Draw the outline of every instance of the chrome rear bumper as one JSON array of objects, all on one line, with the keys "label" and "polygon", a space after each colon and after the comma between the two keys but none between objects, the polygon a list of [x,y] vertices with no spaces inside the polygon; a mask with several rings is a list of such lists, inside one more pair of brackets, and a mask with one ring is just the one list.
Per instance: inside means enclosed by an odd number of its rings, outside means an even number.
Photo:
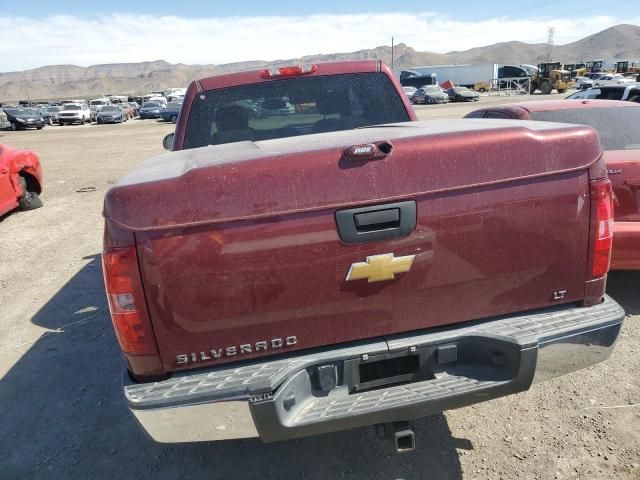
[{"label": "chrome rear bumper", "polygon": [[[136,384],[124,373],[124,393],[130,409],[144,429],[158,442],[187,442],[259,437],[268,442],[323,433],[390,421],[408,420],[526,390],[531,384],[591,366],[608,358],[617,339],[624,316],[622,308],[608,296],[602,303],[591,307],[564,306],[457,326],[418,332],[301,355],[179,374],[161,382]],[[404,356],[414,356],[419,359],[421,374],[413,381],[360,392],[362,364]],[[319,381],[319,366],[337,374],[329,389]]]}]

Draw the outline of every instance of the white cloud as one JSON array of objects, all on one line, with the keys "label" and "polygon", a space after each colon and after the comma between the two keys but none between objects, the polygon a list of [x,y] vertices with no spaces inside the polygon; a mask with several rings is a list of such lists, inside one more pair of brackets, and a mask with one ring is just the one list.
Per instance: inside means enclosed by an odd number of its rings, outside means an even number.
[{"label": "white cloud", "polygon": [[100,63],[130,62],[163,59],[173,63],[225,63],[237,61],[283,59],[318,53],[345,52],[390,44],[391,35],[418,50],[440,52],[466,49],[504,41],[518,40],[530,43],[545,42],[548,27],[555,27],[556,43],[567,43],[619,23],[640,23],[640,18],[624,19],[608,16],[594,16],[581,18],[537,19],[521,20],[509,18],[495,18],[475,22],[457,20],[453,17],[427,12],[418,14],[397,13],[342,15],[314,15],[302,17],[275,17],[183,18],[175,16],[161,16],[117,14],[84,18],[72,16],[54,16],[44,19],[0,16],[0,71],[18,70],[53,64],[72,64],[84,66]]}]

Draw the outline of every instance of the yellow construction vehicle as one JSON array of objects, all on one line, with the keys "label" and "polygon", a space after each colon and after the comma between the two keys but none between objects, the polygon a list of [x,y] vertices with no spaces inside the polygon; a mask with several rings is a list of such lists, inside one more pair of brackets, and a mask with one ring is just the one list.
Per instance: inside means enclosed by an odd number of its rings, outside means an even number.
[{"label": "yellow construction vehicle", "polygon": [[587,71],[586,67],[584,63],[580,63],[576,64],[565,64],[562,69],[569,71],[570,73],[571,78],[573,79],[578,76],[585,76],[587,72]]},{"label": "yellow construction vehicle", "polygon": [[538,64],[538,71],[532,78],[532,92],[539,88],[542,94],[550,94],[552,90],[556,90],[560,93],[564,93],[568,89],[572,87],[574,82],[572,81],[570,71],[564,70],[559,62],[553,63],[544,63]]},{"label": "yellow construction vehicle", "polygon": [[603,68],[604,64],[603,60],[593,60],[595,61],[590,61],[586,62],[586,67],[588,72],[591,73],[598,73],[603,72]]},{"label": "yellow construction vehicle", "polygon": [[619,61],[616,65],[615,73],[624,74],[631,74],[636,75],[640,74],[640,66],[638,66],[634,63],[630,66],[628,61]]}]

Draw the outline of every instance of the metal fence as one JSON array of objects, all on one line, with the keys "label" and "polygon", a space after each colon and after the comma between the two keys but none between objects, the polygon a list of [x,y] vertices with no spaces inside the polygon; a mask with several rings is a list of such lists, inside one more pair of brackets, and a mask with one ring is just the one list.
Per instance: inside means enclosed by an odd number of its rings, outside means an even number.
[{"label": "metal fence", "polygon": [[508,78],[497,78],[490,81],[489,95],[522,95],[524,94],[529,95],[533,93],[532,88],[532,82],[530,77],[510,77]]}]

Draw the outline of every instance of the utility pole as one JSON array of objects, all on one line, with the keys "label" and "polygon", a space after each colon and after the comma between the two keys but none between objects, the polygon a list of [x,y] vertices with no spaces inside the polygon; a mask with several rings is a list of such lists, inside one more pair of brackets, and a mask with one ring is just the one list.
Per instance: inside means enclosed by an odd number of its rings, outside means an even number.
[{"label": "utility pole", "polygon": [[552,56],[554,40],[554,34],[555,28],[551,27],[548,30],[548,35],[546,59],[547,63],[552,61]]},{"label": "utility pole", "polygon": [[394,71],[394,38],[392,35],[391,42],[391,70]]}]

